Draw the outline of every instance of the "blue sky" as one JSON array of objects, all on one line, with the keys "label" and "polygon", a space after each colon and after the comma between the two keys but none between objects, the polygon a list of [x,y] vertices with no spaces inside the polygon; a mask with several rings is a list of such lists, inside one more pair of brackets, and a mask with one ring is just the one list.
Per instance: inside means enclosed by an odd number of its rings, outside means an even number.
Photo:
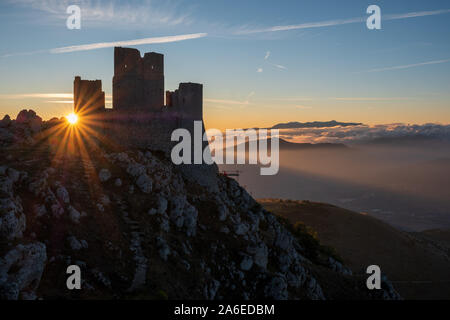
[{"label": "blue sky", "polygon": [[[41,94],[72,93],[73,76],[79,75],[87,79],[102,79],[105,92],[110,96],[113,71],[113,48],[50,54],[51,49],[77,45],[192,34],[203,34],[196,39],[134,46],[142,52],[155,51],[165,54],[166,88],[171,90],[184,81],[204,83],[204,110],[207,126],[221,128],[264,126],[279,122],[324,120],[353,121],[369,123],[422,123],[431,122],[450,123],[450,3],[446,1],[324,1],[194,1],[68,1],[5,0],[0,3],[0,117],[7,113],[15,116],[23,107],[32,108],[45,118],[64,115],[70,110],[69,97],[45,96]],[[366,9],[372,3],[381,7],[382,30],[367,30],[365,22],[343,23],[354,18],[367,18]],[[81,9],[81,30],[71,30],[66,28],[66,7],[77,3]]]}]

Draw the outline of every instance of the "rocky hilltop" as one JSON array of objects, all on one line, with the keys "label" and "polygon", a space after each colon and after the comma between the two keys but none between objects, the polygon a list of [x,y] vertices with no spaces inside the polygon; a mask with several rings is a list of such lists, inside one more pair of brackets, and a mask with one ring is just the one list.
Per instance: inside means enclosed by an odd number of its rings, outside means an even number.
[{"label": "rocky hilltop", "polygon": [[[197,182],[191,171],[173,165],[168,154],[156,150],[113,148],[90,135],[66,134],[72,129],[57,119],[45,122],[32,111],[23,110],[15,121],[6,116],[0,124],[0,299],[316,299],[399,299],[398,295],[385,278],[382,290],[369,291],[365,285],[367,275],[354,274],[342,264],[332,248],[321,245],[302,227],[296,226],[264,209],[234,180],[220,174],[215,166],[208,185]],[[82,269],[82,290],[68,290],[66,286],[67,275],[66,270],[69,265],[77,265]]]}]

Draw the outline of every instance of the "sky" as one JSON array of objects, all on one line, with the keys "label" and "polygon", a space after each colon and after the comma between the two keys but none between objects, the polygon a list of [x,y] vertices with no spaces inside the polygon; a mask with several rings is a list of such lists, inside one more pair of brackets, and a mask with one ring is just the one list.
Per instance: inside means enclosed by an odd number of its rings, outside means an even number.
[{"label": "sky", "polygon": [[[270,126],[280,122],[299,121],[338,121],[361,122],[371,125],[399,123],[410,124],[450,124],[450,2],[443,0],[376,1],[344,0],[267,1],[263,0],[232,1],[228,0],[140,1],[1,0],[0,8],[0,119],[7,113],[13,118],[24,108],[33,109],[45,119],[67,115],[72,110],[71,97],[74,77],[78,75],[85,79],[101,79],[107,98],[107,106],[111,106],[113,67],[113,47],[120,41],[121,46],[138,48],[142,52],[156,51],[165,54],[165,90],[174,90],[180,82],[196,82],[204,84],[204,114],[206,127],[220,129]],[[81,7],[81,30],[71,30],[66,27],[67,7],[73,3]],[[368,5],[378,5],[381,10],[381,30],[369,30],[366,25]]]}]

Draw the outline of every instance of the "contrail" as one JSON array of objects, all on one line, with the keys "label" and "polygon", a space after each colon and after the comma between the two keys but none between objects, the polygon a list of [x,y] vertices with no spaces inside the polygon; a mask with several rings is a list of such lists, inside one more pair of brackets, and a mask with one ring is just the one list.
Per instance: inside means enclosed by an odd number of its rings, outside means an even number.
[{"label": "contrail", "polygon": [[374,69],[358,72],[354,72],[357,73],[365,73],[378,72],[394,70],[405,69],[422,66],[427,65],[439,64],[449,62],[450,60],[450,59],[447,59],[443,60],[437,60],[419,63],[406,65],[402,65],[389,67]]},{"label": "contrail", "polygon": [[191,34],[171,36],[159,37],[145,38],[141,39],[110,42],[97,43],[81,45],[70,46],[52,49],[51,48],[50,53],[56,54],[63,53],[81,51],[93,50],[112,47],[121,46],[134,46],[147,44],[168,43],[200,38],[207,36],[207,33],[197,33],[195,34]]},{"label": "contrail", "polygon": [[[324,27],[342,25],[354,23],[363,22],[367,20],[367,17],[359,17],[357,18],[343,19],[314,22],[292,25],[283,25],[266,28],[250,30],[242,30],[235,33],[238,34],[249,34],[266,32],[287,31],[289,30],[306,29]],[[450,9],[445,9],[441,10],[413,12],[399,14],[390,14],[382,15],[382,20],[394,20],[436,15],[449,13]]]},{"label": "contrail", "polygon": [[133,46],[149,44],[167,43],[195,39],[205,37],[207,36],[207,33],[197,33],[193,34],[189,34],[171,36],[144,38],[140,39],[110,42],[102,42],[89,44],[69,46],[65,47],[55,48],[47,50],[42,50],[30,52],[17,53],[7,54],[0,56],[2,58],[16,56],[31,55],[39,53],[46,53],[57,54],[73,52],[82,51],[94,50],[118,46]]}]

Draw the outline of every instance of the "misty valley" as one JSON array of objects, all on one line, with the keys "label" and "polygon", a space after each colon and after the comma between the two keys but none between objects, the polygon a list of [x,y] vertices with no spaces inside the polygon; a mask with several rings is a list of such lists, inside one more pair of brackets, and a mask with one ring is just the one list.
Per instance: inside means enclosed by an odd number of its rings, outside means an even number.
[{"label": "misty valley", "polygon": [[278,198],[296,200],[308,200],[329,203],[374,216],[404,230],[421,230],[450,227],[450,156],[450,148],[447,142],[428,141],[427,143],[420,142],[414,145],[394,143],[363,143],[348,145],[324,145],[313,148],[299,144],[280,144],[280,170],[278,176],[259,176],[257,166],[248,165],[242,166],[220,165],[222,172],[240,170],[238,179],[255,198]]}]

